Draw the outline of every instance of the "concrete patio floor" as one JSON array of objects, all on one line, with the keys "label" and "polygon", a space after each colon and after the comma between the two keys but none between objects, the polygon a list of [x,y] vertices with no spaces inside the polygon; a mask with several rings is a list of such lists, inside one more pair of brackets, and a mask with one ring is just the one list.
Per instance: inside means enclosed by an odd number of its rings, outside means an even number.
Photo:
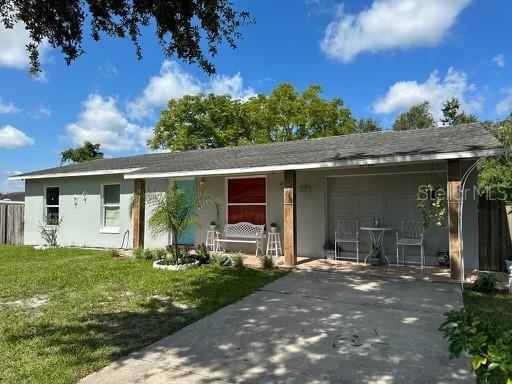
[{"label": "concrete patio floor", "polygon": [[455,284],[332,272],[298,271],[287,275],[242,300],[196,322],[138,352],[134,353],[83,379],[80,383],[209,383],[213,382],[292,383],[466,383],[474,382],[467,360],[448,361],[447,344],[437,330],[445,311],[462,306],[461,296]]}]

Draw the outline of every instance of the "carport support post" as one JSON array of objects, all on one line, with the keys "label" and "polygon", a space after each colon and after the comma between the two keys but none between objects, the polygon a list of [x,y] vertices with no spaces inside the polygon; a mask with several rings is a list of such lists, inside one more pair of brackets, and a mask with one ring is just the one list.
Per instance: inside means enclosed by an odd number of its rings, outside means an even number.
[{"label": "carport support post", "polygon": [[285,265],[292,267],[296,265],[297,261],[297,240],[296,209],[296,171],[292,170],[286,170],[284,173],[284,253]]},{"label": "carport support post", "polygon": [[461,174],[461,164],[460,160],[448,160],[448,183],[447,187],[448,207],[448,219],[449,241],[450,269],[451,279],[458,281],[461,279],[461,268],[462,264],[460,250],[459,226],[460,214],[459,216],[460,202]]},{"label": "carport support post", "polygon": [[134,203],[132,209],[133,231],[133,248],[143,248],[144,246],[145,216],[145,204],[144,200],[145,186],[145,180],[141,179],[134,179]]}]

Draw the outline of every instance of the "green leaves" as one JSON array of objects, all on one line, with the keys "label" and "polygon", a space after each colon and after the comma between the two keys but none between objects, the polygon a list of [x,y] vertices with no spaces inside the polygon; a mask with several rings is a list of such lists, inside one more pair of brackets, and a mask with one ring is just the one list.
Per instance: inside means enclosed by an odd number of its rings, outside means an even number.
[{"label": "green leaves", "polygon": [[512,329],[508,329],[507,324],[497,324],[478,316],[463,309],[461,310],[453,310],[445,314],[447,320],[438,328],[449,341],[449,358],[457,358],[463,353],[471,354],[471,361],[472,367],[478,378],[478,383],[509,383],[512,379]]},{"label": "green leaves", "polygon": [[[18,22],[22,22],[29,33],[31,41],[27,46],[28,55],[30,60],[32,75],[41,72],[38,48],[46,39],[52,47],[59,49],[64,55],[68,65],[84,53],[82,46],[84,31],[89,31],[94,41],[98,41],[105,35],[117,38],[129,38],[134,44],[137,58],[142,58],[142,49],[138,41],[147,26],[156,33],[155,39],[160,43],[165,57],[175,56],[190,63],[198,63],[202,70],[209,74],[215,73],[215,68],[208,58],[217,54],[217,46],[224,41],[232,48],[236,48],[236,41],[241,35],[239,30],[242,25],[254,22],[247,11],[235,11],[232,2],[225,0],[202,1],[197,0],[125,1],[69,0],[64,2],[39,0],[34,1],[14,0],[2,0],[0,4],[0,21],[6,28],[10,28]],[[84,26],[85,21],[90,22],[90,27]]]},{"label": "green leaves", "polygon": [[398,116],[393,124],[393,130],[402,130],[419,129],[435,127],[436,123],[430,111],[430,103],[426,101],[420,104],[412,106],[409,110],[398,115]]},{"label": "green leaves", "polygon": [[479,164],[479,170],[478,187],[481,193],[485,193],[488,197],[503,200],[508,204],[512,204],[512,117],[510,116],[505,120],[492,125],[488,128],[503,145],[506,151],[504,156],[486,159],[482,159]]},{"label": "green leaves", "polygon": [[74,148],[69,149],[61,152],[61,164],[68,162],[75,162],[73,163],[82,162],[103,158],[103,154],[100,150],[101,144],[93,144],[89,141],[85,141],[82,147]]},{"label": "green leaves", "polygon": [[243,145],[257,143],[264,143],[331,136],[355,132],[356,126],[349,109],[344,107],[341,99],[325,99],[320,96],[322,88],[316,84],[311,86],[301,93],[296,91],[293,85],[284,83],[275,88],[269,96],[261,94],[246,101],[235,100],[226,95],[201,94],[170,100],[167,107],[161,114],[160,119],[154,128],[154,137],[147,142],[152,149],[169,149],[175,151]]}]

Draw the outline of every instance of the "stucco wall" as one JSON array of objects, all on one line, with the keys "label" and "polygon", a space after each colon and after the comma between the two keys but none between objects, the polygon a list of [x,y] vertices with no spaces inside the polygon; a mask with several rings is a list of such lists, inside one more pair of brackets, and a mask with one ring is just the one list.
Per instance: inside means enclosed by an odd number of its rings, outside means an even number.
[{"label": "stucco wall", "polygon": [[[44,240],[40,237],[39,223],[43,221],[44,209],[44,191],[47,186],[59,186],[59,216],[63,219],[58,236],[58,245],[69,246],[98,247],[121,247],[125,233],[129,231],[125,238],[125,244],[132,245],[131,230],[131,221],[129,213],[130,198],[133,192],[133,180],[124,180],[121,175],[93,176],[26,180],[25,212],[25,228],[24,243],[30,245],[44,244]],[[103,184],[120,184],[120,225],[118,233],[102,233],[101,190]],[[84,191],[87,195],[84,200]],[[77,204],[75,205],[75,195]]]}]

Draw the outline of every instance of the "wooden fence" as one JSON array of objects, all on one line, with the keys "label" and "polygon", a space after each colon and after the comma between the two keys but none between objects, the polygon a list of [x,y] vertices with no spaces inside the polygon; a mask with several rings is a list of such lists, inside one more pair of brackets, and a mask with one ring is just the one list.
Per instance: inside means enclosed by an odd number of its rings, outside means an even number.
[{"label": "wooden fence", "polygon": [[20,202],[6,201],[0,201],[0,244],[21,245],[23,244],[24,237],[24,203]]},{"label": "wooden fence", "polygon": [[481,198],[479,202],[479,266],[480,270],[495,271],[504,271],[505,267],[504,260],[512,259],[512,211],[510,207],[506,207],[502,201],[492,200]]}]

